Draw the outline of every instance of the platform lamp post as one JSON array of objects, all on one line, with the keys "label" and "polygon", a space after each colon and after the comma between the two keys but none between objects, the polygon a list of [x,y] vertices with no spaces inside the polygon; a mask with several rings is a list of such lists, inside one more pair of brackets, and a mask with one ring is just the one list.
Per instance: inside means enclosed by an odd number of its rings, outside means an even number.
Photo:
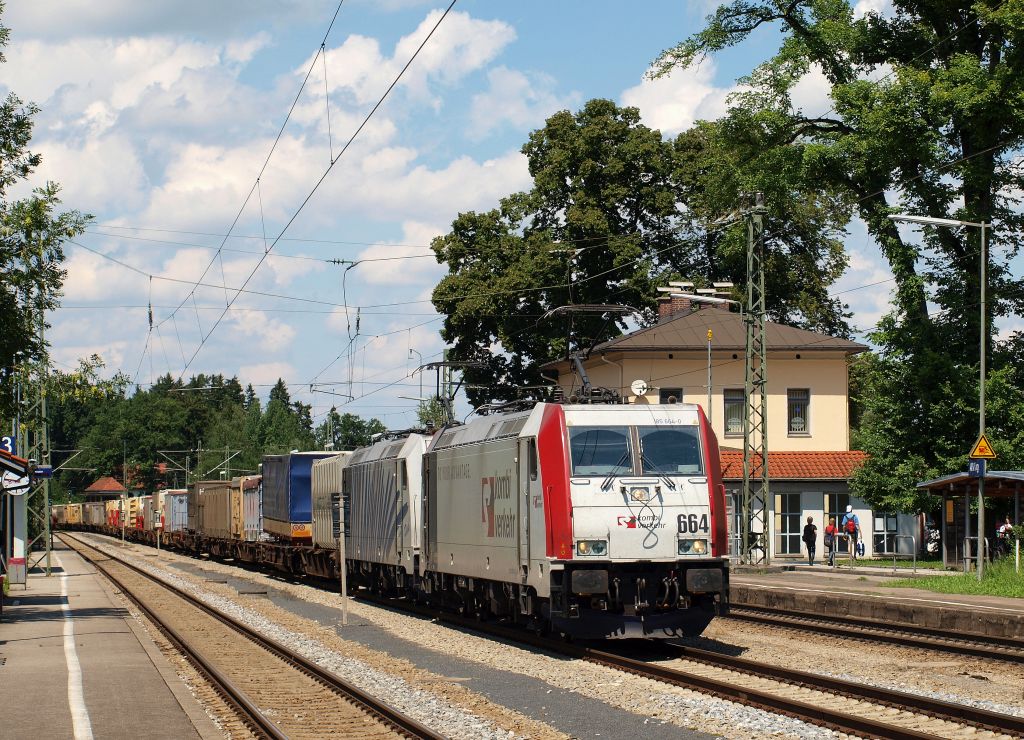
[{"label": "platform lamp post", "polygon": [[[896,222],[953,228],[964,227],[980,228],[980,342],[979,401],[979,438],[985,434],[985,389],[986,367],[986,348],[988,337],[986,325],[986,276],[987,268],[986,231],[991,227],[991,223],[901,214],[893,214],[888,217]],[[977,519],[978,541],[977,579],[981,581],[983,577],[985,551],[984,475],[978,477],[978,514]]]}]

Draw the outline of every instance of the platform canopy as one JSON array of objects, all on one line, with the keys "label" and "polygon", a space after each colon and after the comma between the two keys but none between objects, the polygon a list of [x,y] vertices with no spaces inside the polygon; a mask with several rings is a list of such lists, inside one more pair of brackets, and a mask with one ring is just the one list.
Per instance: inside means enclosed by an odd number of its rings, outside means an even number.
[{"label": "platform canopy", "polygon": [[[967,472],[960,472],[917,483],[916,488],[928,490],[936,495],[953,492],[959,495],[973,491],[977,491],[979,478],[970,476]],[[1024,471],[993,471],[985,472],[985,496],[1011,496],[1024,491]]]}]

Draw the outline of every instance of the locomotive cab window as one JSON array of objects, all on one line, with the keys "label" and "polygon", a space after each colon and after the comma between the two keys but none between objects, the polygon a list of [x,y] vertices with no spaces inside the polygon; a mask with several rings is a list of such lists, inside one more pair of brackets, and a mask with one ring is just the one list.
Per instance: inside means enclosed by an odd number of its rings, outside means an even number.
[{"label": "locomotive cab window", "polygon": [[572,475],[577,477],[618,475],[628,475],[633,472],[632,451],[629,428],[623,427],[573,427],[569,429],[572,466]]},{"label": "locomotive cab window", "polygon": [[677,474],[698,475],[703,474],[699,431],[697,427],[678,426],[674,427],[646,427],[642,426],[638,428],[640,444],[640,458],[643,475]]},{"label": "locomotive cab window", "polygon": [[536,439],[530,438],[528,446],[528,455],[529,477],[531,481],[537,481],[539,471],[537,445]]}]

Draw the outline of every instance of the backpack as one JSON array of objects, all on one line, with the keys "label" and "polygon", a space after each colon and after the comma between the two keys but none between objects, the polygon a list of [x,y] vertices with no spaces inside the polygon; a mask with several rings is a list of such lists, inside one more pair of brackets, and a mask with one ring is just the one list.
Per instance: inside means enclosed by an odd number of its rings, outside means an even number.
[{"label": "backpack", "polygon": [[855,518],[851,516],[847,518],[844,526],[847,533],[852,534],[856,534],[857,526]]}]

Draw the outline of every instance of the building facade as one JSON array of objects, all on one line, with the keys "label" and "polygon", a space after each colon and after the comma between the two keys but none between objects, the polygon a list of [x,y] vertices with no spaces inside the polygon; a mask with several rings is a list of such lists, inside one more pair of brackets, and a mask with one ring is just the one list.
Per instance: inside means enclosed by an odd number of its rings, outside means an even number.
[{"label": "building facade", "polygon": [[[805,558],[801,535],[809,515],[818,529],[817,558],[822,558],[824,531],[828,516],[836,515],[838,525],[847,506],[852,506],[860,522],[866,557],[895,552],[910,552],[918,525],[916,516],[874,512],[850,493],[849,478],[864,458],[864,453],[850,450],[848,365],[851,357],[868,349],[864,344],[771,322],[766,325],[767,367],[767,441],[770,483],[768,531],[760,540],[769,544],[771,558]],[[742,480],[745,350],[746,329],[742,316],[721,305],[702,306],[682,295],[659,298],[659,323],[595,346],[583,364],[591,385],[618,391],[624,402],[642,404],[682,402],[702,405],[721,444],[725,483],[734,503],[730,522],[734,545],[738,545],[740,487]],[[557,381],[567,399],[581,392],[583,381],[571,363],[564,361],[545,365],[545,374]]]}]

